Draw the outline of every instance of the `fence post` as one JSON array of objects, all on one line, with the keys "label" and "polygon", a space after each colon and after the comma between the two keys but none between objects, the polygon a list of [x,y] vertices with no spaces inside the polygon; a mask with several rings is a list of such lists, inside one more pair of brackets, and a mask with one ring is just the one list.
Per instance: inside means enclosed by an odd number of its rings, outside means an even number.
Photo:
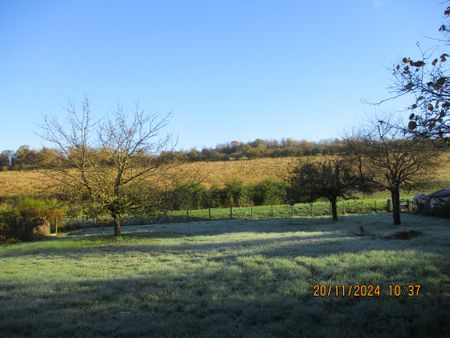
[{"label": "fence post", "polygon": [[211,219],[211,209],[209,206],[208,211],[209,219]]},{"label": "fence post", "polygon": [[271,218],[273,218],[274,217],[273,206],[272,204],[271,206]]},{"label": "fence post", "polygon": [[310,203],[310,216],[313,217],[313,203]]},{"label": "fence post", "polygon": [[232,206],[230,206],[230,218],[233,218]]},{"label": "fence post", "polygon": [[253,219],[253,208],[254,207],[250,206],[250,218]]}]

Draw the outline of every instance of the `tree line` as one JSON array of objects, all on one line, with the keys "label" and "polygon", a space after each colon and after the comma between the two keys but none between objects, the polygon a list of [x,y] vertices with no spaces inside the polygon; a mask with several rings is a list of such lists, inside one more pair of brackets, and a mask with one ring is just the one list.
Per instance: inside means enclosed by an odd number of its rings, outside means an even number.
[{"label": "tree line", "polygon": [[[198,150],[194,148],[184,151],[166,150],[157,155],[165,161],[187,162],[210,161],[220,161],[241,160],[263,158],[295,157],[304,156],[331,155],[337,155],[343,153],[343,140],[338,139],[315,142],[288,138],[279,140],[270,140],[258,139],[248,142],[233,141],[225,144],[220,144],[213,148],[205,148]],[[0,169],[4,171],[11,170],[20,170],[51,169],[58,166],[61,155],[61,151],[55,148],[43,147],[40,149],[33,149],[27,145],[22,145],[16,150],[4,150],[0,152]],[[105,166],[111,166],[112,164],[106,153],[108,149],[97,149],[95,152]],[[148,154],[143,151],[140,155],[142,162],[156,154]]]}]

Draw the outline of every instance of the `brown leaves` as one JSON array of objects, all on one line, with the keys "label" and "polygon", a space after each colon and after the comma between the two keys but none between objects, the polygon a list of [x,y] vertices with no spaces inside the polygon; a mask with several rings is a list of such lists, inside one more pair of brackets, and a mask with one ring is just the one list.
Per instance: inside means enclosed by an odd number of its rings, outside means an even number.
[{"label": "brown leaves", "polygon": [[[413,67],[419,68],[425,66],[426,63],[423,61],[422,60],[416,61],[411,60],[409,57],[404,57],[402,60],[403,63],[411,65]],[[407,65],[405,68],[408,67]],[[442,59],[442,56],[441,57]]]},{"label": "brown leaves", "polygon": [[446,83],[447,79],[447,77],[442,77],[438,79],[434,85],[434,87],[436,90],[440,90],[445,83]]},{"label": "brown leaves", "polygon": [[409,121],[408,125],[408,129],[413,130],[417,128],[417,123],[414,121]]},{"label": "brown leaves", "polygon": [[414,86],[415,85],[411,82],[409,82],[405,87],[406,90],[412,90]]},{"label": "brown leaves", "polygon": [[425,62],[423,61],[415,61],[417,62],[411,61],[410,64],[411,66],[419,68],[420,67],[421,67],[425,66]]}]

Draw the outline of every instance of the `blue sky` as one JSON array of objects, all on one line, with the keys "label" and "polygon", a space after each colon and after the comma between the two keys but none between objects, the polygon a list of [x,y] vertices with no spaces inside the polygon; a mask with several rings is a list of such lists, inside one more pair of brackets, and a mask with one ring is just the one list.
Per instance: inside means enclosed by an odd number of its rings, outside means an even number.
[{"label": "blue sky", "polygon": [[[375,109],[359,101],[365,99],[374,101],[388,96],[387,88],[392,80],[388,68],[402,56],[418,56],[417,41],[422,41],[425,46],[436,43],[426,37],[437,37],[444,6],[439,0],[395,0],[287,1],[283,0],[199,1],[184,0],[138,1],[87,0],[43,1],[0,0],[0,149],[17,149],[22,143],[38,148],[44,144],[34,133],[43,114],[65,116],[64,107],[70,100],[78,104],[88,94],[94,113],[99,117],[109,114],[118,103],[131,108],[137,102],[149,112],[173,112],[170,128],[179,138],[179,146],[183,148],[210,146],[234,140],[247,141],[257,138],[274,139],[287,138],[318,140],[342,136],[343,130],[361,121]],[[385,105],[377,110],[398,111],[406,104],[399,101]]]}]

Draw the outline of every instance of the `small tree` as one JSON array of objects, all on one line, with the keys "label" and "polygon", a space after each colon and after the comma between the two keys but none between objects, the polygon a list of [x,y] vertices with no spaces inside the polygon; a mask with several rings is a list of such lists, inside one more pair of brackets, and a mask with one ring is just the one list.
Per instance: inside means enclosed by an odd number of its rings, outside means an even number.
[{"label": "small tree", "polygon": [[288,192],[288,197],[291,203],[302,201],[311,203],[320,198],[326,198],[331,202],[332,215],[333,220],[337,221],[337,201],[340,197],[345,199],[352,198],[352,193],[357,192],[361,178],[355,171],[350,164],[342,159],[320,162],[313,162],[301,164],[294,169],[292,175],[290,182],[290,188]]},{"label": "small tree", "polygon": [[385,119],[375,122],[371,122],[370,127],[366,130],[360,131],[359,134],[347,140],[348,148],[363,161],[363,169],[365,174],[376,187],[381,190],[387,190],[390,192],[393,206],[393,216],[394,224],[401,224],[400,207],[400,193],[401,189],[410,190],[425,183],[424,181],[429,175],[429,170],[436,162],[439,151],[435,143],[422,138],[414,139],[406,139],[404,129],[391,123],[389,119]]},{"label": "small tree", "polygon": [[151,115],[146,113],[137,106],[131,115],[126,112],[123,107],[118,106],[112,117],[100,122],[93,123],[88,99],[84,98],[81,113],[71,104],[67,107],[68,119],[68,125],[63,125],[55,118],[45,117],[40,133],[43,138],[57,146],[61,154],[57,167],[49,172],[70,191],[75,202],[86,202],[93,203],[96,207],[109,213],[114,221],[114,234],[118,237],[121,233],[121,216],[137,207],[135,196],[133,196],[133,186],[138,185],[138,181],[154,173],[163,164],[158,154],[169,145],[170,135],[161,138],[160,133],[168,125],[168,116]]}]

